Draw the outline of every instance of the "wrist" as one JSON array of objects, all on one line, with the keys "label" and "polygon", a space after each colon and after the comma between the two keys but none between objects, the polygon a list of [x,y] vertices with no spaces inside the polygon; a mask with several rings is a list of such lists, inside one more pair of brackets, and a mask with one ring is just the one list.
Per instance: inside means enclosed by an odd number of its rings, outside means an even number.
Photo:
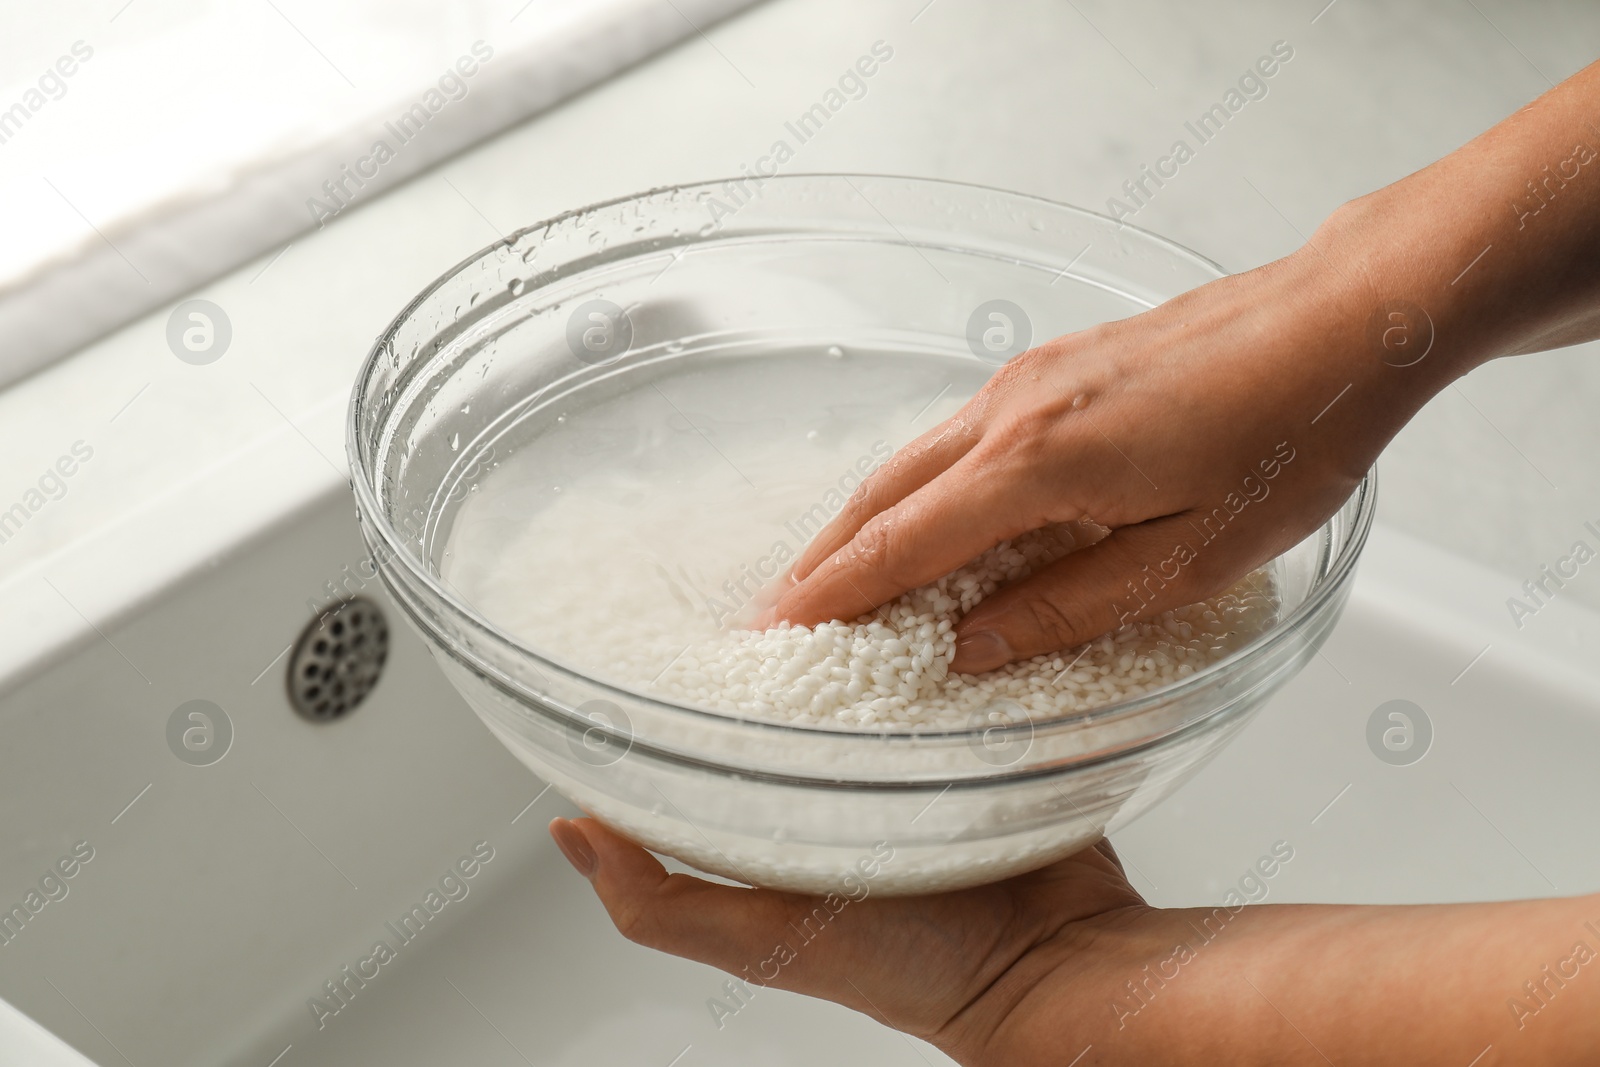
[{"label": "wrist", "polygon": [[1363,475],[1391,439],[1436,395],[1497,352],[1486,346],[1473,309],[1450,284],[1459,270],[1444,273],[1449,257],[1412,230],[1407,195],[1392,187],[1342,206],[1325,221],[1302,247],[1265,269],[1277,281],[1264,290],[1263,298],[1277,305],[1268,311],[1270,328],[1280,331],[1286,356],[1300,363],[1293,373],[1301,393],[1293,407],[1307,419],[1303,433],[1309,446],[1353,482]]},{"label": "wrist", "polygon": [[1324,221],[1295,256],[1315,263],[1338,279],[1333,300],[1352,332],[1359,330],[1359,360],[1394,373],[1375,372],[1388,386],[1423,393],[1422,402],[1499,353],[1477,319],[1477,310],[1461,282],[1471,271],[1463,272],[1481,248],[1471,234],[1433,241],[1428,234],[1429,219],[1419,218],[1414,197],[1402,182],[1343,204]]},{"label": "wrist", "polygon": [[1261,922],[1269,908],[1160,909],[1140,905],[1069,924],[1033,949],[969,1008],[960,1036],[938,1042],[943,1051],[967,1067],[1061,1067],[1093,1046],[1083,1061],[1200,1067],[1220,1062],[1248,1065],[1275,1063],[1280,1045],[1271,1040],[1279,1026],[1268,1004],[1240,995],[1250,991],[1238,981],[1242,961],[1275,968],[1274,924]]},{"label": "wrist", "polygon": [[1117,1029],[1111,1006],[1120,979],[1135,973],[1146,958],[1155,958],[1164,939],[1152,917],[1171,914],[1140,904],[1069,922],[1036,942],[938,1034],[929,1039],[964,1067],[1030,1067],[1068,1063],[1089,1043],[1104,1048]]}]

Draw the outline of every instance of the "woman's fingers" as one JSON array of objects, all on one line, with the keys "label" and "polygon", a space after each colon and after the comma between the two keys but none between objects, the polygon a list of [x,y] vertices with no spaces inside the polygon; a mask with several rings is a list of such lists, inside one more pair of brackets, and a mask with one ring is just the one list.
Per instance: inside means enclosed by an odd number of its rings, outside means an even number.
[{"label": "woman's fingers", "polygon": [[781,597],[772,615],[798,625],[814,625],[835,620],[850,620],[908,591],[943,577],[1001,541],[1041,524],[1036,512],[1019,510],[1034,504],[1013,480],[981,472],[969,453],[945,473],[863,524],[854,536]]},{"label": "woman's fingers", "polygon": [[983,600],[958,625],[956,652],[950,668],[957,673],[978,674],[1011,662],[1080,645],[1125,624],[1166,610],[1194,603],[1214,591],[1206,585],[1212,575],[1228,570],[1221,560],[1206,557],[1207,547],[1193,548],[1197,536],[1185,513],[1122,527],[1103,540],[1071,554]]},{"label": "woman's fingers", "polygon": [[1108,845],[1087,849],[1047,867],[999,883],[930,896],[871,899],[870,877],[841,883],[840,892],[816,896],[725,886],[668,871],[645,850],[588,818],[552,821],[549,832],[576,868],[588,878],[619,931],[636,943],[717,967],[753,987],[769,986],[833,1000],[907,1032],[958,1045],[992,1029],[972,1006],[998,986],[1016,963],[1067,923],[1144,902],[1128,885]]},{"label": "woman's fingers", "polygon": [[[716,884],[686,874],[671,874],[648,852],[591,819],[551,821],[550,832],[574,866],[587,876],[618,930],[637,944],[717,967],[754,986],[767,986],[823,997],[879,1017],[875,1001],[891,1012],[890,1024],[917,1030],[928,1029],[926,1018],[938,1019],[941,1007],[967,1000],[968,974],[952,960],[942,960],[934,972],[902,987],[907,971],[891,958],[897,955],[915,956],[921,947],[902,924],[889,921],[880,928],[877,917],[867,917],[863,900],[844,913],[848,899],[835,893],[826,898]],[[937,927],[938,898],[930,898],[934,905],[918,928]],[[862,985],[879,990],[870,1001],[861,993]],[[974,921],[985,922],[989,913],[981,908]],[[838,927],[816,946],[809,942]]]},{"label": "woman's fingers", "polygon": [[849,542],[866,522],[922,488],[945,471],[973,447],[979,438],[959,414],[902,448],[864,481],[839,512],[816,536],[791,569],[789,578],[796,583],[810,575],[820,563]]},{"label": "woman's fingers", "polygon": [[555,819],[550,825],[550,833],[574,867],[588,877],[616,927],[625,936],[641,945],[715,966],[734,973],[771,950],[771,931],[782,928],[796,908],[788,894],[720,885],[684,874],[670,874],[650,853],[589,818],[575,820]]}]

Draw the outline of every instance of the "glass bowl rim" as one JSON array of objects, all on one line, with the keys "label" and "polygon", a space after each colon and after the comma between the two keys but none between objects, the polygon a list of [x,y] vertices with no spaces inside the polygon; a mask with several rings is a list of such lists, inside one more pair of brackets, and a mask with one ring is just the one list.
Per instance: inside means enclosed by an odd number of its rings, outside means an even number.
[{"label": "glass bowl rim", "polygon": [[[359,368],[347,406],[345,443],[353,491],[365,525],[383,540],[384,555],[447,607],[456,619],[534,662],[541,669],[572,675],[607,695],[615,694],[675,715],[709,719],[731,728],[753,728],[757,732],[858,739],[876,744],[1004,738],[1113,718],[1127,718],[1202,690],[1249,662],[1257,662],[1300,633],[1305,622],[1347,588],[1375,518],[1377,467],[1371,468],[1330,518],[1316,529],[1325,532],[1351,499],[1357,501],[1349,535],[1310,594],[1286,616],[1238,650],[1180,680],[1128,699],[1062,716],[940,730],[860,730],[750,718],[674,702],[623,687],[546,658],[494,624],[428,572],[401,543],[372,486],[360,441],[365,392],[392,337],[431,296],[460,274],[527,235],[602,210],[673,194],[715,191],[740,178],[721,178],[657,187],[596,202],[529,224],[480,248],[437,277],[404,306],[377,337]],[[762,183],[796,184],[831,179],[891,180],[929,188],[985,194],[1082,218],[1098,226],[1112,225],[1142,238],[1223,278],[1228,273],[1212,260],[1162,235],[1092,210],[1038,196],[968,182],[883,173],[839,172],[798,172],[765,178]],[[538,708],[570,718],[572,714],[459,646],[439,641],[444,652],[511,688],[522,703],[531,698]],[[1230,701],[1137,744],[1138,748],[1206,722],[1231,706]],[[654,747],[650,742],[584,717],[581,726]],[[400,596],[395,596],[408,615],[437,642],[439,634]],[[703,243],[703,238],[689,235],[683,244]],[[519,296],[539,291],[532,286]]]}]

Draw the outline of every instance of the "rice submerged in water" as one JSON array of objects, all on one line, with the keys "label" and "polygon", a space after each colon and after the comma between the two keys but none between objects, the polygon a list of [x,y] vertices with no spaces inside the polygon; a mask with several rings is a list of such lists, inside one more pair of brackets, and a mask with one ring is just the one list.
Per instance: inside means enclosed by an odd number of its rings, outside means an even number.
[{"label": "rice submerged in water", "polygon": [[[577,492],[565,488],[530,510],[510,493],[469,500],[451,537],[445,576],[490,618],[531,645],[606,681],[728,715],[868,731],[943,730],[1055,717],[1110,704],[1180,680],[1237,650],[1274,622],[1277,602],[1265,568],[1220,596],[1129,625],[1080,647],[1023,661],[977,676],[950,674],[957,622],[986,596],[1096,539],[1103,532],[1091,526],[1051,526],[1000,544],[965,566],[855,621],[755,631],[730,627],[726,575],[751,572],[728,561],[761,558],[771,573],[784,571],[803,546],[788,517],[805,511],[817,483],[801,481],[751,499],[746,485],[722,507],[714,484],[663,494],[658,485],[612,479]],[[767,550],[777,530],[785,530],[782,554]]]},{"label": "rice submerged in water", "polygon": [[1265,572],[1258,572],[1224,595],[1128,626],[1075,649],[1014,663],[979,676],[951,674],[956,622],[985,597],[1083,545],[1069,527],[1035,531],[1000,545],[946,577],[911,592],[856,622],[733,632],[689,645],[655,682],[654,689],[676,700],[732,714],[799,723],[867,729],[954,729],[976,724],[1051,718],[1119,701],[1176,681],[1235,651],[1271,623],[1276,608]]}]

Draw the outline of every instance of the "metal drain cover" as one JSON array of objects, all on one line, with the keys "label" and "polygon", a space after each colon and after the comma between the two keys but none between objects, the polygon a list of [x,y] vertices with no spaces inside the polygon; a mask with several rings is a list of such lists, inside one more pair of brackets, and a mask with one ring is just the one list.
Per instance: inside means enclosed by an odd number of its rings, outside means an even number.
[{"label": "metal drain cover", "polygon": [[330,606],[308,624],[295,643],[289,662],[287,682],[289,698],[297,713],[315,721],[329,721],[341,717],[359,705],[376,685],[387,657],[389,641],[388,624],[378,604],[364,597],[356,597]]}]

